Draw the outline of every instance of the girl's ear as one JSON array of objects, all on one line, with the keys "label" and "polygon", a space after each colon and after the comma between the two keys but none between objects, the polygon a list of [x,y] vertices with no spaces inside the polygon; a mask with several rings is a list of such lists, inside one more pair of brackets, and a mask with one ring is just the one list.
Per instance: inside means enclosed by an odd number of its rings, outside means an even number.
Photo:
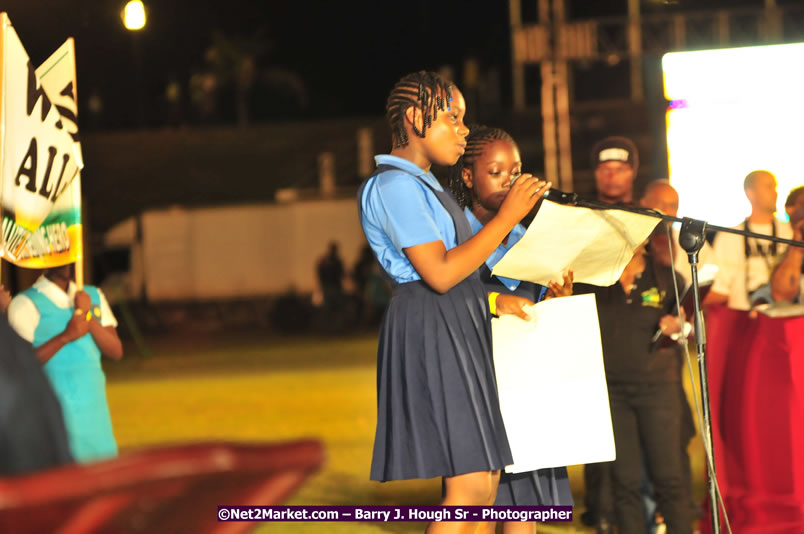
[{"label": "girl's ear", "polygon": [[413,127],[415,131],[419,132],[423,132],[423,116],[421,111],[418,107],[414,106],[410,106],[405,110],[405,115],[406,121],[410,123]]},{"label": "girl's ear", "polygon": [[465,167],[462,170],[462,178],[467,188],[472,189],[473,187],[473,179],[472,172],[471,168]]}]

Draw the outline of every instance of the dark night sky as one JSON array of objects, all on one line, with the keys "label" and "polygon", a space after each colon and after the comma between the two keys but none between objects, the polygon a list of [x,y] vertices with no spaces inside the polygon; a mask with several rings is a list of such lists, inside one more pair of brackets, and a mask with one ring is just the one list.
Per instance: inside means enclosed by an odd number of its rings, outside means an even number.
[{"label": "dark night sky", "polygon": [[478,0],[437,2],[416,0],[407,4],[361,0],[342,2],[320,1],[271,2],[247,0],[205,2],[201,0],[146,0],[149,22],[143,31],[134,36],[122,26],[120,12],[126,0],[98,0],[38,2],[34,0],[7,0],[2,3],[35,65],[39,64],[69,36],[76,37],[79,99],[83,107],[92,89],[101,92],[108,127],[126,126],[133,120],[134,110],[124,104],[134,96],[134,38],[140,42],[144,68],[144,83],[149,122],[153,122],[161,104],[160,99],[171,73],[185,86],[191,73],[204,66],[204,50],[210,45],[213,29],[232,36],[251,36],[261,30],[269,49],[260,61],[262,67],[278,66],[299,73],[310,93],[308,116],[382,113],[384,95],[397,78],[411,70],[437,67],[447,63],[460,64],[463,58],[474,53],[488,62],[506,62],[508,54],[507,3]]},{"label": "dark night sky", "polygon": [[[181,83],[186,97],[189,76],[204,66],[204,53],[216,28],[229,36],[251,36],[261,31],[269,48],[260,60],[260,68],[279,67],[298,73],[309,93],[309,107],[299,111],[287,108],[281,100],[272,105],[252,106],[259,121],[278,116],[319,117],[382,113],[385,95],[395,80],[405,73],[422,68],[435,69],[448,63],[459,69],[465,57],[476,56],[483,66],[497,66],[506,85],[510,74],[510,42],[506,0],[410,0],[406,2],[374,0],[324,1],[190,0],[144,0],[148,11],[148,26],[134,36],[123,27],[120,16],[125,0],[5,0],[0,9],[7,11],[35,66],[39,64],[69,36],[76,37],[79,101],[84,120],[87,97],[96,90],[104,102],[103,120],[97,125],[106,128],[126,128],[136,123],[134,49],[139,45],[144,65],[142,84],[148,124],[163,124],[166,105],[162,96],[171,75]],[[625,13],[626,0],[568,0],[570,17],[617,15]],[[762,5],[761,0],[695,0],[695,7],[739,4]],[[688,8],[694,0],[681,0],[680,6],[655,5],[645,0],[646,10]],[[536,17],[536,0],[522,0],[525,20]],[[220,120],[233,120],[233,110],[223,107]],[[255,94],[254,99],[271,99],[270,93]],[[502,95],[511,93],[504,85]]]}]

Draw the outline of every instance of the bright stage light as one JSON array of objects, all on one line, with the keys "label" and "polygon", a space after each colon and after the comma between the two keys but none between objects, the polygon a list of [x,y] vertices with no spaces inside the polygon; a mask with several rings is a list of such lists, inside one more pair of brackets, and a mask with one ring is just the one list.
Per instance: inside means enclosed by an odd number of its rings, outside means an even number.
[{"label": "bright stage light", "polygon": [[146,14],[144,5],[141,0],[130,0],[126,5],[123,12],[123,19],[125,27],[129,30],[134,31],[142,29],[146,23]]},{"label": "bright stage light", "polygon": [[777,216],[785,221],[784,202],[791,188],[804,184],[804,104],[802,100],[804,92],[804,43],[717,50],[669,53],[663,57],[665,97],[671,101],[667,111],[667,141],[671,183],[680,192],[680,215],[706,220],[714,224],[733,226],[750,214],[750,206],[742,188],[743,179],[752,170],[765,169],[775,174],[779,183],[778,191]]}]

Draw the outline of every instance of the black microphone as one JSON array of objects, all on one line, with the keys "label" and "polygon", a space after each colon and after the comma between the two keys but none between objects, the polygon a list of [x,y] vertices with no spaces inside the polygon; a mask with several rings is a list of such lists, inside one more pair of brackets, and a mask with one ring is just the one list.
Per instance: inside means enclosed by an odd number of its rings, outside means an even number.
[{"label": "black microphone", "polygon": [[577,193],[569,193],[565,192],[552,188],[543,195],[543,199],[544,198],[559,204],[570,205],[574,206],[578,204],[579,199]]}]

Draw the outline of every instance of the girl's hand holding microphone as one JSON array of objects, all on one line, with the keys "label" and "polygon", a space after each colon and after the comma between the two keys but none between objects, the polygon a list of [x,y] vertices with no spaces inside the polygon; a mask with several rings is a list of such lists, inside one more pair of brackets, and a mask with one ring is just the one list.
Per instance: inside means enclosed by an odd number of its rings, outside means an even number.
[{"label": "girl's hand holding microphone", "polygon": [[517,177],[512,178],[512,183],[509,191],[499,210],[498,215],[514,225],[520,222],[533,208],[536,204],[550,188],[552,184],[536,177],[528,173],[525,173]]}]

